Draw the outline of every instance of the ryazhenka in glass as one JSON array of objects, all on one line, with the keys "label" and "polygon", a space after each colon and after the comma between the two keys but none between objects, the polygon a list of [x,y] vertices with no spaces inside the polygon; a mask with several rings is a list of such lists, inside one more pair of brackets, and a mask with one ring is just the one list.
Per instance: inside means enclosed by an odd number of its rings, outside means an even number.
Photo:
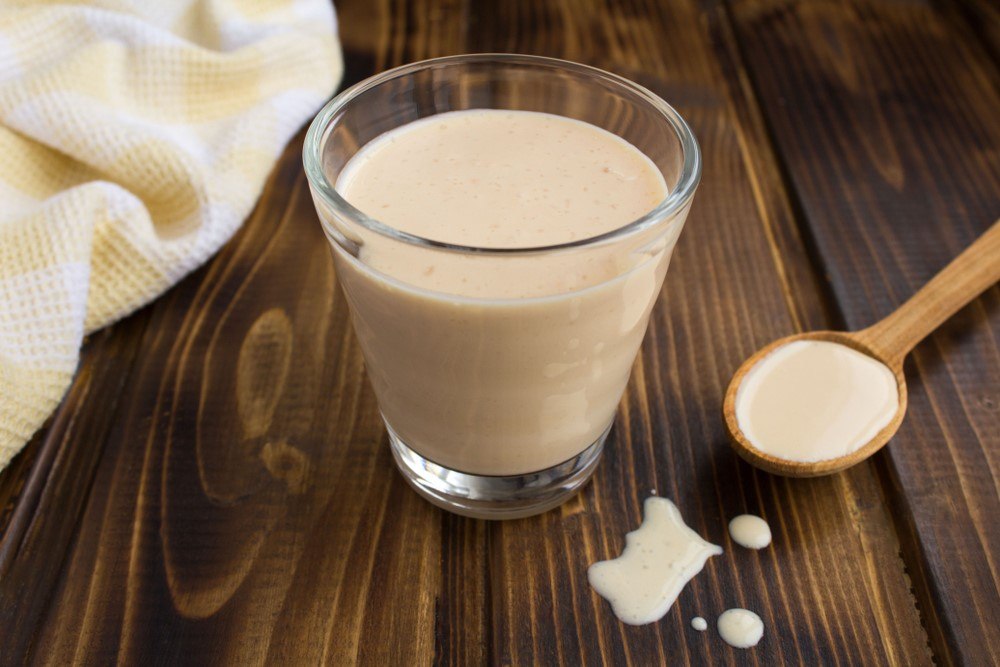
[{"label": "ryazhenka in glass", "polygon": [[[600,457],[700,177],[699,147],[687,124],[673,108],[645,88],[608,72],[565,61],[524,55],[484,54],[441,58],[411,64],[379,74],[341,93],[323,108],[309,128],[304,149],[304,166],[322,226],[331,244],[338,280],[343,288],[398,468],[415,490],[431,502],[455,513],[494,520],[536,514],[561,504],[590,478]],[[446,229],[422,235],[379,221],[378,210],[359,211],[343,195],[359,167],[350,161],[376,139],[412,123],[442,121],[434,116],[475,109],[540,112],[595,125],[640,151],[662,190],[645,213],[591,237],[530,246],[462,245],[463,239]],[[481,123],[486,115],[452,114],[461,123]],[[565,207],[580,210],[582,200],[565,199]],[[593,199],[593,211],[603,210],[604,200]],[[433,201],[420,211],[434,214]]]}]

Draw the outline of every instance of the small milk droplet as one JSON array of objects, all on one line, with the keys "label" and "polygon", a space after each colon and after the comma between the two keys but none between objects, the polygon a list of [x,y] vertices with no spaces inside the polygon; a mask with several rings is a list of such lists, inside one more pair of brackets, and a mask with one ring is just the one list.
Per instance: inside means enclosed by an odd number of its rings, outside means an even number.
[{"label": "small milk droplet", "polygon": [[754,515],[744,514],[733,518],[729,524],[729,531],[732,538],[736,543],[746,548],[755,549],[761,549],[771,544],[772,536],[770,528],[764,519]]},{"label": "small milk droplet", "polygon": [[718,632],[724,641],[735,648],[749,648],[757,645],[763,636],[764,630],[763,622],[758,615],[751,611],[740,608],[735,608],[724,611],[717,621]]}]

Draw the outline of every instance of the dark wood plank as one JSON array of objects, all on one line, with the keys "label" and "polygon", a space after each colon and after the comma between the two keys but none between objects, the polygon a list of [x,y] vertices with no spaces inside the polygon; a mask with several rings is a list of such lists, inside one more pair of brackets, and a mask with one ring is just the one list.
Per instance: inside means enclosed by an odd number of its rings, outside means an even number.
[{"label": "dark wood plank", "polygon": [[[963,26],[923,3],[866,2],[756,2],[735,0],[732,4],[739,39],[769,123],[848,327],[860,329],[893,310],[1000,215],[1000,98],[997,71],[974,36],[958,31]],[[945,663],[992,664],[1000,663],[1000,633],[994,621],[1000,613],[1000,580],[997,573],[1000,453],[1000,354],[1000,291],[995,288],[960,313],[916,350],[906,369],[910,398],[909,414],[883,461],[910,571],[916,578],[918,596],[936,653]]]},{"label": "dark wood plank", "polygon": [[[91,338],[72,386],[51,424],[34,439],[29,460],[33,463],[29,471],[13,469],[15,475],[23,475],[23,482],[17,482],[18,500],[0,543],[0,626],[4,640],[0,656],[24,654],[36,639],[38,627],[49,607],[54,586],[62,574],[63,560],[75,536],[78,522],[84,510],[109,432],[117,414],[128,374],[141,347],[148,317],[141,313]],[[72,406],[93,403],[94,409],[79,412]]]},{"label": "dark wood plank", "polygon": [[[326,660],[336,665],[363,655],[377,662],[389,652],[405,662],[424,661],[433,649],[434,598],[439,574],[439,517],[395,476],[324,240],[317,227],[298,160],[299,142],[292,142],[248,227],[205,269],[188,278],[153,309],[149,338],[125,392],[124,416],[115,423],[75,542],[32,648],[32,658],[41,662],[196,662],[237,664]],[[406,641],[367,643],[359,637],[404,637]],[[86,400],[75,408],[83,413],[100,409]]]},{"label": "dark wood plank", "polygon": [[982,41],[984,49],[989,53],[995,63],[1000,61],[1000,5],[989,0],[954,0],[954,2],[944,2],[937,6],[949,15],[956,15],[966,23],[960,30],[964,33],[969,30]]},{"label": "dark wood plank", "polygon": [[[492,526],[494,661],[503,664],[606,662],[713,664],[717,662],[923,664],[930,658],[873,464],[825,480],[782,480],[751,470],[730,452],[719,415],[723,390],[739,362],[760,344],[800,328],[831,326],[830,316],[795,229],[793,214],[720,8],[685,2],[567,3],[507,2],[475,6],[472,50],[510,50],[565,57],[606,67],[646,84],[676,106],[692,124],[706,156],[704,178],[624,402],[607,456],[593,483],[576,502],[540,518]],[[660,624],[635,628],[618,623],[585,582],[587,564],[619,553],[625,531],[639,525],[641,500],[654,488],[675,500],[695,529],[726,548],[682,594],[677,605]],[[714,633],[696,634],[687,623],[697,613],[712,618],[728,607],[742,605],[760,612],[769,631],[754,652],[740,652],[725,646]],[[745,511],[761,513],[775,526],[775,549],[758,554],[735,548],[724,531],[728,518]]]},{"label": "dark wood plank", "polygon": [[[101,442],[106,450],[81,517],[52,512],[46,517],[71,535],[79,517],[80,531],[72,545],[50,539],[27,539],[31,557],[13,559],[25,580],[44,562],[47,575],[34,583],[39,592],[28,604],[17,600],[20,579],[5,577],[0,584],[5,603],[0,636],[18,636],[18,643],[3,645],[3,662],[84,663],[317,663],[427,664],[434,657],[440,582],[449,567],[472,568],[472,585],[450,585],[456,594],[449,616],[464,631],[447,645],[459,655],[482,654],[484,642],[474,631],[484,605],[482,567],[471,560],[480,551],[484,533],[474,523],[464,542],[458,529],[442,540],[443,515],[411,493],[393,468],[373,399],[300,166],[301,134],[287,149],[250,221],[220,255],[145,312],[151,329],[131,376],[122,367],[108,370],[105,380],[126,381],[121,415],[104,411],[103,396],[77,392],[82,375],[56,420],[94,414],[115,422]],[[347,53],[368,51],[369,56],[349,60],[349,76],[368,76],[376,52],[385,59],[395,22],[386,20],[392,8],[353,4],[354,40],[345,39]],[[56,427],[49,434],[67,451],[87,450]],[[449,545],[450,562],[442,565],[441,544]],[[57,462],[55,468],[65,475],[73,471]],[[46,560],[35,552],[52,549]]]},{"label": "dark wood plank", "polygon": [[[559,510],[527,521],[489,524],[446,515],[416,498],[395,473],[356,345],[299,167],[300,136],[288,148],[250,222],[218,257],[145,312],[147,335],[120,334],[138,353],[100,372],[100,386],[122,386],[119,408],[108,415],[102,394],[72,395],[57,417],[108,420],[88,495],[78,499],[79,517],[49,511],[44,522],[58,528],[59,539],[28,532],[11,562],[29,580],[44,568],[31,601],[19,597],[10,577],[0,578],[0,636],[19,639],[2,647],[0,662],[282,664],[616,662],[923,664],[930,658],[891,515],[899,488],[882,485],[877,462],[824,480],[783,480],[753,471],[728,450],[719,413],[725,383],[742,358],[774,336],[838,322],[796,229],[796,201],[789,199],[723,7],[686,0],[674,3],[381,1],[343,0],[338,3],[349,81],[408,60],[465,51],[506,50],[542,53],[590,62],[638,79],[675,103],[694,126],[706,155],[706,175],[628,391],[609,452],[592,486]],[[619,624],[586,584],[586,565],[619,552],[624,532],[639,523],[641,500],[654,488],[675,500],[695,529],[727,548],[686,591],[663,622],[637,629]],[[756,609],[769,627],[764,643],[750,652],[731,650],[713,633],[695,634],[687,624],[695,613],[711,618],[734,604]],[[725,521],[743,511],[761,513],[775,528],[775,547],[760,553],[741,550],[727,539]],[[52,429],[60,452],[88,451],[75,435]],[[59,502],[63,482],[43,486],[38,502]],[[74,469],[58,458],[51,469],[68,478]],[[14,626],[25,611],[38,617]]]},{"label": "dark wood plank", "polygon": [[[29,476],[39,455],[40,446],[48,426],[43,426],[38,433],[7,466],[0,474],[0,540],[3,540],[14,515],[15,509],[21,502]],[[28,499],[27,503],[34,504]]]}]

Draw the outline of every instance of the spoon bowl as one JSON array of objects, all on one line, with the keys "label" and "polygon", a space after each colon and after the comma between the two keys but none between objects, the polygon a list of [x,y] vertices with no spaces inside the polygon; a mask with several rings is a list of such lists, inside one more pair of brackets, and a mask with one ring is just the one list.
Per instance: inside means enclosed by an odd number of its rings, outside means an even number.
[{"label": "spoon bowl", "polygon": [[[791,477],[816,477],[841,471],[866,459],[886,445],[898,429],[904,417],[907,405],[907,390],[903,370],[903,361],[912,348],[958,310],[1000,280],[1000,219],[898,309],[874,325],[857,332],[818,331],[795,334],[770,343],[748,358],[735,373],[725,394],[723,405],[723,416],[734,448],[739,455],[753,465],[768,472]],[[898,395],[898,407],[891,420],[867,442],[848,454],[817,461],[804,462],[785,459],[763,451],[752,444],[742,431],[737,418],[736,406],[739,389],[750,370],[766,356],[782,346],[797,341],[823,341],[841,344],[862,353],[887,367],[895,378]]]},{"label": "spoon bowl", "polygon": [[[869,457],[888,443],[898,429],[905,415],[907,404],[907,392],[901,359],[887,359],[866,340],[866,331],[856,333],[833,331],[815,331],[796,334],[779,339],[765,346],[745,360],[735,373],[727,389],[723,404],[723,414],[733,447],[739,456],[752,465],[768,472],[788,477],[813,477],[836,473],[852,466]],[[858,449],[846,455],[830,459],[811,462],[795,461],[781,458],[758,449],[744,435],[737,421],[736,412],[736,398],[743,380],[749,371],[766,356],[780,347],[796,341],[823,341],[841,344],[869,356],[889,368],[896,381],[898,396],[898,407],[890,422],[868,442]]]}]

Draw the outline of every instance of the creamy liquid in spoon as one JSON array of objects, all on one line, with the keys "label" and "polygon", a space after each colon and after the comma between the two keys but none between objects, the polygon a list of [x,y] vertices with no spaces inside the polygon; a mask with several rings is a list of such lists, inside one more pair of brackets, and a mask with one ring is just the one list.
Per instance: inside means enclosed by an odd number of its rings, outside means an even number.
[{"label": "creamy liquid in spoon", "polygon": [[588,581],[598,593],[610,602],[617,617],[627,624],[638,625],[654,622],[665,615],[687,582],[700,572],[708,558],[723,553],[721,548],[705,541],[684,523],[679,511],[672,501],[661,497],[649,497],[644,504],[644,518],[642,526],[626,535],[626,548],[619,558],[592,564],[588,570]]},{"label": "creamy liquid in spoon", "polygon": [[723,640],[730,645],[737,648],[749,648],[755,646],[763,637],[764,627],[761,618],[754,612],[740,608],[732,608],[720,615],[717,624],[718,631]]},{"label": "creamy liquid in spoon", "polygon": [[854,452],[870,440],[893,419],[898,408],[898,388],[893,372],[881,362],[842,344],[824,341],[804,340],[787,343],[774,350],[754,365],[741,382],[736,398],[736,420],[744,436],[758,450],[789,461],[814,462],[832,459]]},{"label": "creamy liquid in spoon", "polygon": [[771,543],[772,536],[770,528],[766,521],[755,515],[744,514],[736,517],[729,522],[729,531],[732,538],[736,543],[746,548],[755,549],[762,549]]}]

